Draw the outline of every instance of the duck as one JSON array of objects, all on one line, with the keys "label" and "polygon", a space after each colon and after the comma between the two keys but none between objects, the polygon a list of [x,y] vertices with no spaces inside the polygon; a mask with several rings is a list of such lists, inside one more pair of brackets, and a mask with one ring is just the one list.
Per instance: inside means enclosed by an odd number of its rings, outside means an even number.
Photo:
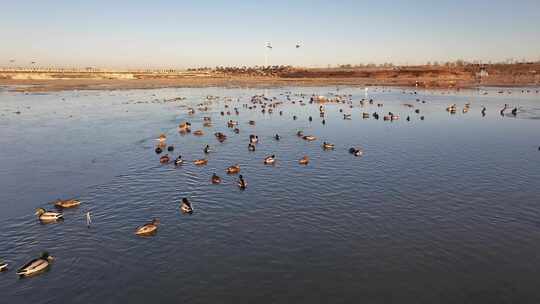
[{"label": "duck", "polygon": [[165,142],[167,138],[167,136],[163,133],[158,137],[158,141],[163,142]]},{"label": "duck", "polygon": [[361,156],[363,155],[363,151],[361,149],[352,147],[349,149],[349,153],[354,154],[352,155],[359,157],[357,156]]},{"label": "duck", "polygon": [[231,166],[226,169],[227,174],[235,174],[240,172],[240,166],[237,164]]},{"label": "duck", "polygon": [[244,179],[242,175],[239,175],[238,185],[240,189],[246,189],[247,187],[247,183]]},{"label": "duck", "polygon": [[174,151],[174,146],[171,145],[167,147],[167,151],[171,152]]},{"label": "duck", "polygon": [[155,148],[155,153],[157,154],[161,154],[163,152],[162,148],[158,146],[158,147]]},{"label": "duck", "polygon": [[264,160],[264,164],[270,165],[268,164],[274,164],[275,162],[275,155],[270,155],[272,156],[267,156]]},{"label": "duck", "polygon": [[227,136],[224,134],[220,132],[218,132],[214,134],[218,141],[220,142],[224,142],[226,140]]},{"label": "duck", "polygon": [[351,120],[352,119],[352,115],[350,114],[343,114],[343,119],[346,120]]},{"label": "duck", "polygon": [[304,156],[299,160],[299,164],[303,165],[307,165],[309,162],[309,158],[308,156]]},{"label": "duck", "polygon": [[303,137],[304,135],[303,131],[299,130],[300,131],[296,131],[298,132],[296,133],[298,137]]},{"label": "duck", "polygon": [[326,150],[330,149],[334,149],[334,144],[329,143],[325,142],[324,141],[322,146],[324,150],[325,148]]},{"label": "duck", "polygon": [[179,155],[175,160],[174,162],[175,166],[179,166],[183,164],[184,161],[183,160],[181,155]]},{"label": "duck", "polygon": [[220,184],[221,182],[221,178],[217,175],[214,173],[211,178],[212,185],[213,184]]},{"label": "duck", "polygon": [[207,144],[203,150],[204,153],[207,154],[211,152],[210,146],[208,145]]},{"label": "duck", "polygon": [[256,148],[254,144],[253,143],[249,143],[248,146],[248,150],[253,152],[254,150],[255,152]]},{"label": "duck", "polygon": [[187,122],[184,122],[180,124],[179,127],[180,132],[190,132],[191,128],[191,123]]},{"label": "duck", "polygon": [[204,134],[205,133],[201,130],[197,130],[193,132],[193,135],[198,136],[203,136]]},{"label": "duck", "polygon": [[22,276],[26,276],[26,277],[38,274],[44,271],[49,268],[50,265],[54,258],[54,257],[50,256],[48,252],[43,252],[39,258],[35,259],[32,260],[17,270],[17,275]]},{"label": "duck", "polygon": [[234,128],[233,131],[235,134],[239,134],[240,132],[239,128]]},{"label": "duck", "polygon": [[250,138],[250,143],[254,143],[252,144],[258,143],[258,136],[252,134],[251,136],[250,134],[249,140]]},{"label": "duck", "polygon": [[311,135],[305,135],[307,136],[303,136],[302,138],[307,141],[313,141],[317,139],[315,136]]},{"label": "duck", "polygon": [[183,198],[181,204],[180,208],[183,214],[189,214],[193,213],[193,209],[190,202],[186,199],[188,198]]},{"label": "duck", "polygon": [[136,229],[135,234],[141,236],[147,236],[156,233],[158,228],[159,223],[159,219],[158,218],[154,218],[151,223],[147,223],[141,226]]},{"label": "duck", "polygon": [[511,114],[514,116],[518,115],[517,114],[518,109],[516,106],[513,110],[512,108]]},{"label": "duck", "polygon": [[161,164],[165,164],[169,163],[170,159],[169,155],[167,154],[160,157],[160,162]]},{"label": "duck", "polygon": [[250,120],[248,123],[248,124],[253,126],[254,125],[257,123],[253,120]]},{"label": "duck", "polygon": [[35,214],[39,220],[45,222],[51,222],[59,220],[63,218],[63,214],[58,212],[48,211],[47,211],[43,208],[37,208]]},{"label": "duck", "polygon": [[365,112],[362,113],[362,118],[365,119],[369,118],[370,116],[370,114]]},{"label": "duck", "polygon": [[78,200],[74,199],[62,200],[59,199],[54,202],[54,206],[58,208],[64,208],[62,209],[73,208],[79,206],[81,202]]},{"label": "duck", "polygon": [[207,164],[208,162],[208,160],[206,159],[197,159],[193,161],[194,164],[198,166],[202,166]]},{"label": "duck", "polygon": [[274,138],[276,138],[274,139],[279,141],[280,139],[280,135],[279,134],[275,134]]},{"label": "duck", "polygon": [[4,262],[4,261],[0,259],[0,272],[6,271],[8,268],[7,269],[8,265],[8,264]]}]

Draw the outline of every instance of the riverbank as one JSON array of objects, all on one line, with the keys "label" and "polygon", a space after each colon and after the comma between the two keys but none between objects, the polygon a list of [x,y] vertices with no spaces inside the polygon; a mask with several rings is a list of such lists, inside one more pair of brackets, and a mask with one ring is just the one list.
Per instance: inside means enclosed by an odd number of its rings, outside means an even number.
[{"label": "riverbank", "polygon": [[470,65],[459,67],[435,67],[431,66],[374,68],[337,68],[315,69],[280,67],[261,69],[232,68],[200,71],[182,71],[170,70],[148,71],[52,70],[43,69],[25,70],[0,70],[0,85],[13,86],[12,90],[23,92],[42,92],[72,90],[108,90],[131,89],[147,89],[181,87],[211,87],[215,86],[232,87],[266,87],[289,86],[332,86],[336,85],[359,86],[391,86],[445,89],[468,88],[482,86],[520,87],[529,86],[538,86],[540,82],[540,63],[529,64],[493,65],[486,66]]}]

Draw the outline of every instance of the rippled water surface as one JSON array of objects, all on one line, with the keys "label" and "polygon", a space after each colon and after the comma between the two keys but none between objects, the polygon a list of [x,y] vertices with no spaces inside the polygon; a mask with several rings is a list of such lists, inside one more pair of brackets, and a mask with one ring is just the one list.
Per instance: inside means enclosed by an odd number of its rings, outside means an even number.
[{"label": "rippled water surface", "polygon": [[[363,88],[320,87],[312,88],[244,89],[211,88],[116,91],[74,91],[45,94],[22,94],[0,87],[0,225],[0,257],[10,265],[9,271],[0,273],[0,289],[3,303],[452,303],[539,303],[538,277],[540,266],[540,93],[518,89],[494,89],[453,92],[371,88],[368,95],[375,103],[361,107],[359,101],[366,96]],[[64,211],[64,222],[42,225],[33,214],[37,207],[53,208],[51,200],[76,197],[83,201],[79,208]],[[45,250],[57,258],[48,272],[32,278],[17,278],[15,270]],[[154,149],[159,133],[166,133],[175,150],[171,155],[182,154],[187,162],[181,167],[160,164]],[[326,104],[326,125],[322,125],[317,105],[306,103],[311,95],[352,94],[352,104]],[[244,108],[252,95],[264,93],[283,103],[271,114]],[[162,221],[156,236],[144,238],[133,235],[136,227],[158,217]],[[225,168],[237,162],[249,185],[245,192],[236,188],[236,176],[225,175]],[[177,125],[187,120],[206,133],[201,137],[178,134]],[[202,157],[205,144],[213,148],[207,167],[195,167],[190,161]],[[181,215],[178,204],[182,197],[188,197],[196,211],[191,215]],[[257,134],[261,140],[254,153],[247,150],[248,134]],[[187,115],[187,107],[207,103],[210,111]],[[318,137],[318,141],[306,142],[294,135],[298,129]],[[505,103],[518,108],[517,117],[498,113]],[[235,134],[226,125],[227,119],[239,120],[240,134]],[[365,156],[356,158],[346,151],[352,146],[362,147]],[[263,165],[263,158],[274,153],[278,162],[273,166]],[[222,185],[212,185],[209,180],[214,171],[224,179]],[[402,117],[396,121],[383,121],[382,114],[392,112]],[[381,113],[381,119],[362,119],[361,112]],[[321,149],[323,139],[336,145],[332,152]],[[84,213],[91,211],[94,223],[87,229]],[[213,127],[203,128],[203,116],[212,116]],[[220,144],[212,134],[219,131],[229,138]],[[451,115],[444,109],[451,104],[458,105],[458,113]],[[308,166],[297,165],[303,154],[312,159]],[[340,109],[353,115],[351,120],[343,120]],[[461,111],[466,102],[472,104],[468,114]],[[301,106],[299,93],[304,93],[306,104]],[[207,95],[219,96],[219,100],[207,101]],[[221,116],[219,112],[231,110],[232,116]],[[483,105],[487,108],[485,118],[479,113]],[[163,102],[178,97],[187,97],[181,101]],[[279,142],[272,138],[277,132],[282,136]],[[288,102],[285,92],[292,92]]]}]

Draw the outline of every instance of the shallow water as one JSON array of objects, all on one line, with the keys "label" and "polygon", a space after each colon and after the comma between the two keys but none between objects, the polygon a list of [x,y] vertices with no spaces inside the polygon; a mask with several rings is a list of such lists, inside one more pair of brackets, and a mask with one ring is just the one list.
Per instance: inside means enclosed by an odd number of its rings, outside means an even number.
[{"label": "shallow water", "polygon": [[[0,257],[9,263],[11,270],[0,274],[0,287],[3,301],[17,303],[147,303],[217,303],[244,302],[271,303],[361,302],[374,303],[539,303],[540,293],[536,285],[540,264],[540,94],[511,88],[499,95],[495,89],[453,92],[411,90],[371,88],[368,97],[385,106],[359,105],[364,89],[345,87],[320,87],[316,88],[240,89],[211,88],[116,91],[78,91],[27,95],[0,88],[0,161],[1,205]],[[353,108],[346,104],[327,104],[326,124],[322,126],[316,105],[290,104],[283,92],[313,94],[352,94]],[[52,209],[51,200],[70,197],[81,198],[80,208],[65,211],[65,221],[44,226],[32,215],[37,207]],[[57,258],[49,271],[33,278],[18,279],[14,270],[46,250]],[[172,155],[182,154],[187,162],[181,167],[160,164],[153,150],[158,134],[167,133],[168,143],[176,146]],[[242,108],[252,95],[264,93],[285,102],[271,114]],[[162,221],[157,235],[147,238],[135,237],[134,228],[156,217]],[[207,95],[230,97],[233,101],[213,101],[210,111],[188,116],[186,107],[204,102]],[[226,176],[224,169],[238,162],[249,186],[244,192],[235,186],[236,176]],[[204,137],[178,134],[176,126],[185,119],[206,132]],[[392,122],[361,118],[361,112],[398,113],[402,119]],[[204,157],[202,150],[206,143],[216,150],[205,167],[195,167],[190,160]],[[196,211],[191,215],[179,214],[179,200],[188,196]],[[466,102],[472,103],[470,112],[451,115],[444,109],[453,102],[461,109]],[[252,132],[261,138],[255,153],[247,150],[247,138]],[[520,107],[517,117],[498,114],[504,104]],[[305,142],[294,135],[300,129],[319,138],[314,142]],[[240,109],[240,115],[221,116],[225,103]],[[365,155],[357,159],[346,151],[352,146],[362,146]],[[238,136],[225,126],[230,118],[240,121]],[[277,154],[277,165],[265,166],[262,160],[268,154]],[[326,152],[320,148],[322,139],[336,144],[336,150]],[[208,181],[214,171],[225,180],[222,185],[213,185]],[[229,139],[219,144],[212,134],[221,130]],[[202,128],[202,116],[212,116],[212,128]],[[312,160],[305,168],[296,162],[305,154]],[[94,223],[87,229],[84,216],[90,210]],[[181,96],[187,100],[166,103],[162,100]],[[352,115],[352,120],[343,120],[339,108]],[[420,110],[420,115],[402,104],[410,103]],[[480,115],[481,105],[488,107],[485,118]],[[272,138],[275,133],[282,135],[279,142]],[[256,120],[256,126],[247,125],[250,119]]]}]

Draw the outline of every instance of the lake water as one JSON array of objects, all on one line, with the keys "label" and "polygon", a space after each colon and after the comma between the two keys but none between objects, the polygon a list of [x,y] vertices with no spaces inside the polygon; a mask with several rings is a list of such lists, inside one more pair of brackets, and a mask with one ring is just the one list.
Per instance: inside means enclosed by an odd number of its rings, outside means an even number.
[{"label": "lake water", "polygon": [[[9,263],[10,271],[0,273],[0,290],[3,303],[481,303],[539,303],[538,276],[540,269],[540,93],[513,88],[498,94],[499,89],[448,91],[438,91],[371,88],[367,95],[376,104],[361,107],[359,101],[366,96],[363,88],[329,87],[255,89],[231,88],[169,89],[118,91],[74,91],[44,94],[13,93],[6,87],[0,89],[0,205],[0,258]],[[37,207],[53,208],[51,200],[76,197],[83,201],[79,208],[64,211],[65,221],[44,226],[33,213]],[[347,104],[326,104],[326,125],[322,125],[317,105],[287,102],[285,92],[291,91],[291,100],[300,101],[298,93],[323,95],[352,94],[352,108]],[[32,278],[18,278],[14,271],[46,250],[56,258],[49,271]],[[169,143],[176,147],[171,156],[183,155],[187,162],[181,167],[160,164],[154,149],[159,133],[167,133]],[[263,94],[284,102],[271,114],[244,108],[254,94]],[[134,229],[158,216],[161,220],[157,235],[145,238],[134,236]],[[243,192],[235,185],[236,177],[225,175],[225,168],[238,162],[249,187]],[[177,125],[186,120],[206,134],[201,137],[178,134]],[[195,167],[190,161],[202,157],[205,144],[213,148],[207,167]],[[196,212],[191,215],[181,215],[178,204],[183,197],[189,198]],[[188,116],[186,107],[209,102],[210,111]],[[253,133],[261,138],[255,152],[247,151],[248,136]],[[318,137],[317,141],[307,142],[294,135],[298,129]],[[346,151],[353,146],[363,147],[364,157],[354,157]],[[228,119],[239,120],[239,135],[225,126]],[[389,111],[402,116],[398,121],[383,121],[382,116]],[[275,154],[278,160],[274,166],[263,165],[264,156]],[[214,171],[224,179],[222,185],[212,185],[209,180]],[[336,144],[334,151],[325,151],[320,147],[323,140]],[[361,112],[380,113],[380,119],[362,119]],[[203,116],[212,116],[212,128],[202,128]],[[212,133],[224,132],[229,138],[220,144]],[[84,213],[91,211],[94,223],[87,229]],[[297,163],[304,154],[312,160],[306,167]],[[444,109],[452,103],[459,107],[453,116]],[[511,106],[504,117],[498,113],[505,103]],[[344,120],[339,110],[352,114],[352,120]],[[520,106],[516,118],[509,113],[514,106]],[[162,102],[175,97],[187,97],[184,101]],[[465,103],[472,103],[468,114],[461,111]],[[207,95],[221,96],[219,100],[207,102]],[[220,116],[220,111],[232,111],[232,116]],[[485,118],[480,113],[482,104],[487,108]],[[272,138],[277,132],[282,136],[279,142]],[[239,107],[240,115],[234,115],[233,107]]]}]

